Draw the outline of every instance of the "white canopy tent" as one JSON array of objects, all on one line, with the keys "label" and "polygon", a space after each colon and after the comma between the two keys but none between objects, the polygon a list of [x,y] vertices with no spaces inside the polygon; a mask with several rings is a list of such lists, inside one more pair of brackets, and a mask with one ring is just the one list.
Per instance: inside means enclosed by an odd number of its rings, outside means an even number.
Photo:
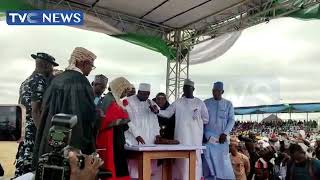
[{"label": "white canopy tent", "polygon": [[[85,22],[84,26],[80,28],[107,34],[153,50],[161,53],[167,57],[167,95],[173,99],[179,97],[184,79],[189,77],[189,65],[206,62],[214,59],[222,55],[234,44],[241,34],[241,30],[262,22],[267,22],[271,19],[283,16],[289,16],[307,18],[320,17],[319,8],[320,0],[151,0],[60,0],[1,0],[7,4],[20,3],[20,8],[31,6],[27,9],[62,9],[83,10],[85,13]],[[311,13],[312,16],[305,16],[305,13]]]}]

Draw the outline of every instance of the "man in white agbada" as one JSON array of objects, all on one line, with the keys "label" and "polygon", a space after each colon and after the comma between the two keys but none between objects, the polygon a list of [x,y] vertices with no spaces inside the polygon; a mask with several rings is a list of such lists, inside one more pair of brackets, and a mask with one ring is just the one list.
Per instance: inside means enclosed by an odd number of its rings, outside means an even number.
[{"label": "man in white agbada", "polygon": [[[126,109],[128,113],[130,121],[128,124],[129,128],[125,133],[126,142],[130,145],[149,144],[155,144],[156,136],[160,135],[160,127],[159,127],[157,115],[152,112],[149,107],[155,105],[155,103],[149,100],[150,90],[150,84],[140,83],[137,95],[134,95],[127,98],[128,102]],[[128,161],[129,171],[131,178],[138,178],[137,161]],[[153,172],[157,170],[156,160],[155,162],[152,162]]]},{"label": "man in white agbada", "polygon": [[[185,80],[183,88],[184,96],[173,103],[165,110],[160,110],[158,115],[165,117],[171,117],[175,112],[176,123],[175,127],[174,139],[178,140],[182,145],[194,145],[201,146],[203,137],[203,130],[204,124],[208,123],[208,112],[204,102],[197,98],[193,96],[194,86],[194,82],[189,79]],[[175,161],[173,173],[174,179],[185,180],[189,179],[189,164],[187,160],[181,159],[176,159]],[[202,166],[201,153],[199,150],[197,153],[196,168],[196,179],[200,180],[202,176]]]},{"label": "man in white agbada", "polygon": [[204,131],[204,135],[206,142],[207,140],[206,147],[204,151],[204,158],[203,165],[204,171],[204,176],[206,180],[231,180],[235,179],[235,177],[232,166],[229,153],[229,135],[233,127],[235,122],[234,115],[234,109],[232,103],[225,99],[221,97],[224,92],[223,87],[223,82],[215,82],[213,88],[212,92],[214,97],[204,101],[208,110],[209,116],[209,123],[205,126]]}]

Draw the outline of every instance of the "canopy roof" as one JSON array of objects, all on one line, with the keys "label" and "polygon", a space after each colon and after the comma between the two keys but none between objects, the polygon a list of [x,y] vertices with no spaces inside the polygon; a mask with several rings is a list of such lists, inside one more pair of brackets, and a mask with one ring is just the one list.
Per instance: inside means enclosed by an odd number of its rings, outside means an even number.
[{"label": "canopy roof", "polygon": [[[96,6],[112,10],[152,22],[155,24],[160,24],[172,28],[181,28],[194,22],[198,22],[200,18],[201,19],[210,15],[215,14],[221,11],[231,7],[239,5],[247,0],[180,0],[116,0],[109,0],[105,1],[101,0],[96,3],[95,7]],[[83,0],[81,4],[91,5],[97,0]],[[203,22],[196,24],[199,28],[208,25]],[[260,1],[253,0],[252,4],[259,2],[267,1],[265,0]],[[206,23],[213,23],[215,19],[212,19],[211,22]]]},{"label": "canopy roof", "polygon": [[274,113],[313,113],[320,112],[320,103],[295,103],[293,104],[287,104],[267,105],[258,106],[242,107],[236,107],[235,110],[234,109],[236,115],[244,115],[255,114]]},{"label": "canopy roof", "polygon": [[79,28],[102,33],[124,40],[160,53],[168,59],[167,65],[166,90],[169,99],[179,97],[182,89],[183,80],[189,77],[189,65],[211,61],[224,54],[239,38],[243,29],[280,17],[291,17],[305,19],[315,18],[320,19],[320,0],[0,0],[0,20],[4,17],[1,11],[12,10],[35,9],[47,9],[52,10],[56,9],[75,10],[81,10],[85,13],[83,26],[77,27]]},{"label": "canopy roof", "polygon": [[[191,48],[185,51],[184,56],[193,48],[192,46],[208,40],[216,40],[216,36],[244,29],[262,22],[266,22],[273,18],[283,16],[299,18],[320,18],[320,10],[319,6],[320,0],[80,0],[0,0],[0,11],[19,9],[79,9],[84,11],[88,15],[94,16],[97,20],[90,18],[85,18],[85,25],[81,28],[93,31],[105,33],[155,51],[159,52],[172,61],[176,58],[177,49],[174,43],[183,43]],[[208,48],[205,48],[207,54],[215,54],[212,56],[201,56],[204,52],[190,54],[190,64],[194,64],[211,60],[220,56],[232,46],[236,41],[241,33],[236,33],[231,35],[222,40],[218,38],[216,42],[208,43],[211,47],[216,46],[208,52]],[[176,31],[181,31],[185,32],[184,36],[177,39],[173,37]]]}]

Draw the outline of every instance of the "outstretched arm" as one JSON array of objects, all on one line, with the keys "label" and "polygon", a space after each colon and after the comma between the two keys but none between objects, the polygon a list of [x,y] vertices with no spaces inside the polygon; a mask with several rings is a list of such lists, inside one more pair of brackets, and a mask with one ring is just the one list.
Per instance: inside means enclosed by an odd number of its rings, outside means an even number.
[{"label": "outstretched arm", "polygon": [[176,104],[175,102],[169,106],[166,110],[159,110],[159,111],[158,115],[162,117],[168,118],[172,117],[172,116],[175,112],[176,108]]}]

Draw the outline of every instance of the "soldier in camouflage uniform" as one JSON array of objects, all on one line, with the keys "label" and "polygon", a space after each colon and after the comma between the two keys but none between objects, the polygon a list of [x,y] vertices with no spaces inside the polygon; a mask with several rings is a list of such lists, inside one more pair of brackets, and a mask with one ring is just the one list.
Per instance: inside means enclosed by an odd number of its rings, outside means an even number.
[{"label": "soldier in camouflage uniform", "polygon": [[[48,85],[48,79],[52,74],[53,70],[53,66],[58,66],[53,57],[45,53],[37,53],[37,55],[33,54],[31,55],[36,61],[36,68],[32,75],[27,78],[20,86],[19,99],[19,103],[24,105],[26,108],[26,114],[25,133],[24,138],[22,144],[18,150],[16,162],[16,166],[15,177],[17,177],[32,171],[31,165],[32,165],[33,148],[34,146],[36,134],[37,130],[35,121],[40,117],[32,117],[35,116],[40,116],[40,109],[43,95]],[[39,111],[35,111],[36,108]]]}]

